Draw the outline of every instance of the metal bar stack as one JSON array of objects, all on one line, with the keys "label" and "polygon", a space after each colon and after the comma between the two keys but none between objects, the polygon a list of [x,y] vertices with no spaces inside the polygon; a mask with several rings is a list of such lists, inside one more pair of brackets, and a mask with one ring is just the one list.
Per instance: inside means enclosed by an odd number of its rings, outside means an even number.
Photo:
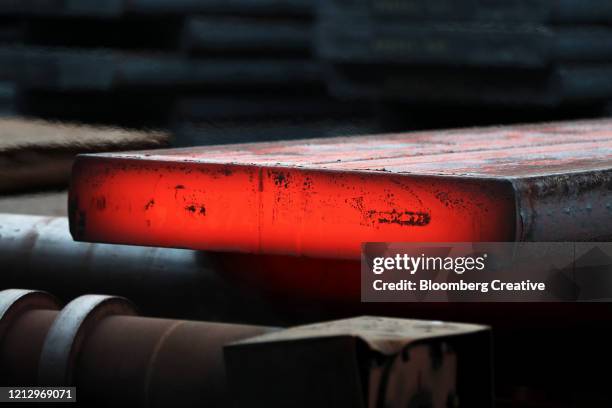
[{"label": "metal bar stack", "polygon": [[223,143],[270,138],[268,131],[248,132],[252,128],[276,129],[284,138],[293,136],[287,129],[311,120],[325,124],[333,134],[346,132],[346,126],[335,126],[346,122],[347,117],[365,113],[367,108],[348,107],[328,97],[319,65],[312,56],[313,3],[309,0],[232,1],[182,1],[162,0],[118,1],[114,0],[54,2],[27,0],[0,2],[0,18],[7,22],[0,32],[0,99],[7,112],[46,118],[136,127],[176,129],[178,144],[203,143]]},{"label": "metal bar stack", "polygon": [[511,107],[554,108],[567,105],[594,104],[609,100],[612,95],[612,32],[608,24],[612,21],[612,7],[608,1],[593,0],[583,2],[536,0],[499,0],[483,2],[471,0],[334,0],[320,3],[316,47],[319,56],[330,63],[329,83],[334,92],[345,97],[362,98],[379,98],[407,103]]}]

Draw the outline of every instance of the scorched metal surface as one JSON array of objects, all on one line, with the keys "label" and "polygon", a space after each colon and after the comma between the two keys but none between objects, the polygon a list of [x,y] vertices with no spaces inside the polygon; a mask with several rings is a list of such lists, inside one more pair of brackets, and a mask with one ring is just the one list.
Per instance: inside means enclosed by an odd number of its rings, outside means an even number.
[{"label": "scorched metal surface", "polygon": [[605,239],[612,230],[612,120],[587,121],[398,134],[220,146],[114,154],[81,155],[74,164],[70,197],[70,227],[76,240],[227,251],[358,259],[361,241],[437,242],[534,240],[541,241]]}]

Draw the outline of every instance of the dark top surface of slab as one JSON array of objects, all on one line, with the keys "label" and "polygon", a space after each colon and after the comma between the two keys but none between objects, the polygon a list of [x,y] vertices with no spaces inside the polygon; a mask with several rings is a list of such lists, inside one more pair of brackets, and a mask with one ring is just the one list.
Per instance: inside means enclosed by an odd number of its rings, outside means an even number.
[{"label": "dark top surface of slab", "polygon": [[250,165],[268,167],[285,167],[317,170],[356,171],[372,171],[384,173],[499,178],[530,177],[607,170],[612,168],[612,119],[596,120],[438,131],[439,130],[383,135],[360,136],[217,146],[207,146],[151,151],[101,154],[97,156],[121,159],[134,159],[151,161],[233,165]]}]

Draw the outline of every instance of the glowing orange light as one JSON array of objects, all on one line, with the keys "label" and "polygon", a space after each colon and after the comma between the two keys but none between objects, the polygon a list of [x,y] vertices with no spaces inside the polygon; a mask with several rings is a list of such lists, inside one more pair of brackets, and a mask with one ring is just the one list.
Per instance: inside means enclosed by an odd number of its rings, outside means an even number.
[{"label": "glowing orange light", "polygon": [[174,163],[140,160],[119,160],[105,157],[85,156],[78,161],[74,169],[71,193],[71,228],[74,237],[80,240],[226,251],[359,259],[361,242],[372,241],[500,241],[513,239],[515,226],[513,194],[509,184],[503,182],[332,171],[315,171],[292,168],[245,166],[193,163]]}]

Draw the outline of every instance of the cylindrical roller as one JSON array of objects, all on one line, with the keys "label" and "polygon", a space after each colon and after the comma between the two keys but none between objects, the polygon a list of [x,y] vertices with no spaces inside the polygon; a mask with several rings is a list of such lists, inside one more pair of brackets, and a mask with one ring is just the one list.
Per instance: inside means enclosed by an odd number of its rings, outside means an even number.
[{"label": "cylindrical roller", "polygon": [[59,301],[45,292],[16,289],[8,290],[0,291],[0,384],[19,386],[36,385],[39,358],[46,335],[57,314],[60,307]]},{"label": "cylindrical roller", "polygon": [[118,405],[139,406],[226,406],[230,403],[223,354],[223,346],[232,342],[277,330],[268,327],[137,317],[130,303],[122,298],[100,295],[85,295],[74,300],[59,312],[55,299],[43,292],[12,290],[0,292],[0,380],[6,385],[77,386],[79,401],[88,405],[114,406]]},{"label": "cylindrical roller", "polygon": [[118,314],[129,315],[136,314],[133,306],[124,298],[100,295],[86,295],[78,298],[69,303],[59,314],[55,319],[47,334],[40,357],[39,370],[39,384],[47,386],[59,386],[73,384],[73,368],[83,343],[87,341],[87,337],[100,321],[109,316]]},{"label": "cylindrical roller", "polygon": [[[23,287],[34,287],[51,292],[66,302],[85,293],[106,293],[125,297],[133,301],[144,314],[156,316],[232,322],[246,321],[265,324],[278,324],[283,321],[278,312],[271,310],[262,299],[223,279],[216,272],[208,255],[197,251],[188,250],[101,244],[77,243],[70,236],[67,219],[62,217],[48,217],[6,214],[0,214],[0,264],[3,270],[0,279],[0,288]],[[246,301],[250,304],[248,308],[243,307]]]},{"label": "cylindrical roller", "polygon": [[75,382],[81,399],[107,406],[135,406],[158,407],[179,406],[224,407],[230,406],[223,358],[222,347],[231,342],[265,333],[274,329],[262,327],[122,316],[110,316],[99,323],[83,345],[75,372]]}]

